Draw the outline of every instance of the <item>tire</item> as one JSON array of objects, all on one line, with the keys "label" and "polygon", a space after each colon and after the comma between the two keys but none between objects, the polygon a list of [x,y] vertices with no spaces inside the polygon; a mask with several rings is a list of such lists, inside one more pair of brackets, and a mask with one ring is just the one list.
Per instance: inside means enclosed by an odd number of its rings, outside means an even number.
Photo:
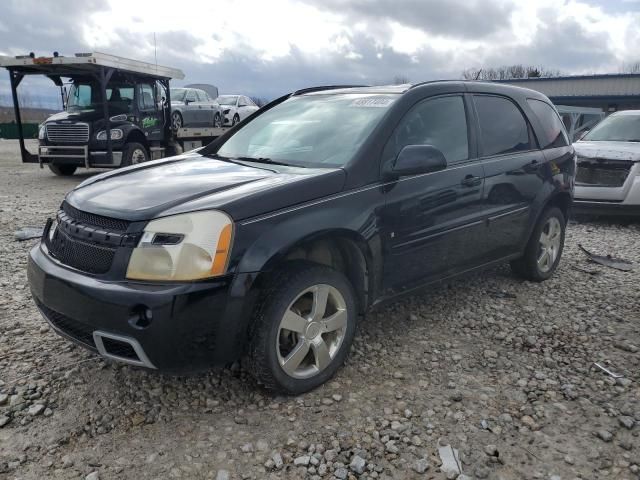
[{"label": "tire", "polygon": [[[288,394],[299,394],[313,389],[330,379],[345,361],[355,334],[357,316],[356,301],[352,286],[344,275],[328,267],[304,262],[296,262],[273,277],[265,289],[255,311],[254,321],[250,330],[250,345],[247,359],[249,370],[259,383],[263,384],[266,388]],[[312,307],[316,299],[327,298],[323,314],[314,315]]]},{"label": "tire", "polygon": [[149,160],[149,154],[145,146],[139,143],[131,142],[124,145],[121,167],[129,166],[145,162]]},{"label": "tire", "polygon": [[183,118],[180,112],[176,111],[172,113],[171,118],[171,124],[172,130],[176,131],[180,129],[184,125],[183,120]]},{"label": "tire", "polygon": [[213,128],[220,128],[222,125],[222,121],[221,117],[219,113],[216,113],[214,117],[213,124]]},{"label": "tire", "polygon": [[78,166],[72,165],[63,165],[47,164],[51,172],[58,176],[70,176],[74,174]]},{"label": "tire", "polygon": [[[528,242],[524,255],[520,258],[511,262],[512,271],[517,275],[531,281],[541,282],[551,277],[557,268],[562,255],[564,245],[566,225],[566,220],[561,210],[555,206],[544,211],[537,223]],[[546,237],[543,244],[543,235]]]},{"label": "tire", "polygon": [[236,126],[235,125],[240,122],[240,118],[238,114],[235,114],[232,120],[232,126]]}]

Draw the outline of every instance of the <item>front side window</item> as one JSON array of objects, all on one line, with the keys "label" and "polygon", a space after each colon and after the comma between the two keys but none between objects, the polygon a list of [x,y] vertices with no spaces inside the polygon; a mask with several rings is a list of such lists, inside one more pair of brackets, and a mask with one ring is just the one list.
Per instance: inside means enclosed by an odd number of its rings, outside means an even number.
[{"label": "front side window", "polygon": [[140,84],[139,99],[139,108],[142,110],[148,110],[155,109],[154,94],[154,90],[152,85],[148,84]]},{"label": "front side window", "polygon": [[184,102],[184,101],[186,97],[187,89],[183,89],[179,88],[181,89],[170,89],[171,101],[180,102]]},{"label": "front side window", "polygon": [[195,91],[193,90],[188,90],[186,94],[186,101],[191,102],[196,102],[196,98]]},{"label": "front side window", "polygon": [[568,137],[565,132],[564,125],[554,108],[548,104],[540,100],[532,99],[526,99],[529,105],[542,125],[543,129],[542,136],[539,140],[543,149],[562,147],[569,145]]},{"label": "front side window", "polygon": [[296,95],[260,115],[240,129],[219,148],[217,154],[223,157],[249,159],[262,159],[266,158],[288,164],[315,167],[333,167],[345,165],[354,155],[397,98],[396,94],[333,94]]},{"label": "front side window", "polygon": [[630,114],[619,114],[610,116],[605,119],[594,127],[582,140],[589,141],[613,141],[640,142],[640,115]]},{"label": "front side window", "polygon": [[448,163],[453,163],[463,161],[469,158],[468,137],[468,132],[464,102],[462,97],[458,95],[435,98],[424,101],[413,108],[401,121],[386,146],[383,156],[384,163],[395,159],[402,148],[408,145],[430,145],[440,150],[444,155]]},{"label": "front side window", "polygon": [[511,101],[502,97],[493,96],[475,95],[474,100],[479,119],[483,156],[490,156],[532,150],[528,124],[517,106]]}]

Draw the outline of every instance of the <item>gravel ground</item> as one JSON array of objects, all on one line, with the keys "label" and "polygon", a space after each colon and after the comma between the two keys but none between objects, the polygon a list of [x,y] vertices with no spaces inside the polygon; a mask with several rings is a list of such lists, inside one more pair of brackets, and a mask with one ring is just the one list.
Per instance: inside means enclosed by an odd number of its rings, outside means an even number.
[{"label": "gravel ground", "polygon": [[[556,276],[541,285],[516,280],[505,266],[418,294],[371,313],[361,324],[348,362],[328,385],[298,397],[281,397],[262,390],[238,365],[190,377],[168,376],[106,362],[65,341],[48,329],[32,303],[26,279],[26,253],[37,241],[15,242],[13,232],[24,226],[40,226],[56,212],[64,193],[89,174],[83,172],[71,178],[59,178],[36,166],[19,164],[16,142],[0,140],[0,478],[108,479],[173,478],[197,479],[344,478],[444,479],[457,477],[449,445],[458,451],[461,479],[640,479],[640,328],[640,224],[573,223],[569,226],[564,256]],[[588,263],[577,243],[595,252],[633,260],[634,271],[624,272]],[[615,379],[592,366],[598,361],[623,377]]]}]

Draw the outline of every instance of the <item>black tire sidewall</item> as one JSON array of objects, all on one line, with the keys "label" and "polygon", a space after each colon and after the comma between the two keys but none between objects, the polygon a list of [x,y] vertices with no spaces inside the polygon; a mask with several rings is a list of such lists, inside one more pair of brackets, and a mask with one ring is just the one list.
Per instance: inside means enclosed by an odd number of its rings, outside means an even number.
[{"label": "black tire sidewall", "polygon": [[215,128],[219,128],[221,125],[221,117],[217,112],[214,116],[213,123],[213,127]]},{"label": "black tire sidewall", "polygon": [[[346,360],[355,334],[358,314],[355,297],[352,286],[343,274],[324,266],[310,266],[306,267],[298,267],[287,273],[285,281],[278,281],[279,286],[266,297],[256,319],[257,327],[263,330],[254,333],[254,345],[252,349],[252,364],[260,363],[265,369],[256,377],[268,387],[291,394],[299,394],[315,388],[329,380]],[[297,379],[289,376],[282,369],[278,360],[276,349],[280,321],[286,310],[299,293],[316,284],[327,284],[337,289],[342,295],[346,303],[347,315],[347,329],[340,349],[327,368],[315,376],[307,379]]]},{"label": "black tire sidewall", "polygon": [[61,176],[70,176],[74,174],[77,168],[77,165],[59,165],[49,164],[48,166],[51,172],[52,172],[56,175]]},{"label": "black tire sidewall", "polygon": [[[122,162],[121,165],[122,167],[134,165],[145,162],[149,160],[149,154],[145,146],[139,143],[135,142],[131,142],[126,144],[123,150]],[[132,163],[132,159],[133,153],[136,149],[142,149],[145,153],[145,158],[144,162]]]},{"label": "black tire sidewall", "polygon": [[[534,281],[543,281],[551,277],[556,270],[562,256],[564,246],[566,227],[566,220],[561,210],[556,207],[551,207],[542,214],[533,232],[525,255],[524,266],[527,275]],[[538,268],[537,259],[540,235],[546,223],[551,217],[555,217],[559,220],[561,227],[561,240],[558,253],[553,265],[548,272],[543,272]]]},{"label": "black tire sidewall", "polygon": [[240,118],[238,114],[235,114],[232,120],[232,126],[236,125],[237,124],[240,122]]}]

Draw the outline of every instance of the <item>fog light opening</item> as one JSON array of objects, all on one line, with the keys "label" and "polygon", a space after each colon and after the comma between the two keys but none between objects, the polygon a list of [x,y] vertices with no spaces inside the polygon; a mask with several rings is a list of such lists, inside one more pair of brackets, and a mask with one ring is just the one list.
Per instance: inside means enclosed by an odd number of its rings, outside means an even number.
[{"label": "fog light opening", "polygon": [[152,319],[152,310],[144,305],[140,305],[133,308],[132,312],[132,316],[129,321],[131,326],[137,329],[143,329],[147,328],[151,325]]}]

